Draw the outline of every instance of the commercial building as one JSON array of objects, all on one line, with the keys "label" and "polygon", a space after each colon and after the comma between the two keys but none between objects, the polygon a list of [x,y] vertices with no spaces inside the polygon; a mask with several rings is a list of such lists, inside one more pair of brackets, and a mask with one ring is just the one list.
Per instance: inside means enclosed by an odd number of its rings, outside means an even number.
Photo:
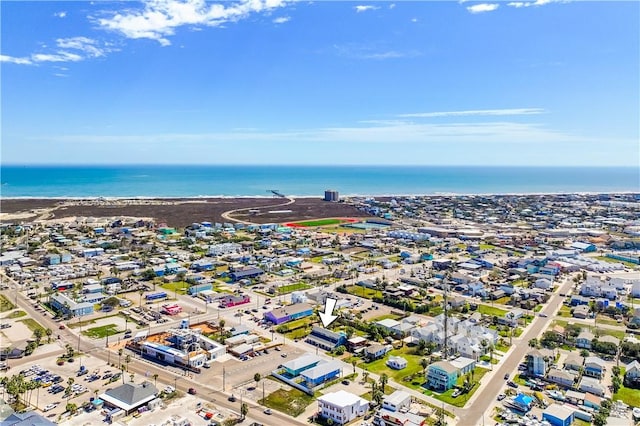
[{"label": "commercial building", "polygon": [[303,303],[290,305],[275,309],[264,314],[264,319],[271,322],[276,325],[297,319],[312,315],[313,313],[313,308],[310,304]]},{"label": "commercial building", "polygon": [[323,359],[315,355],[308,353],[301,356],[282,365],[282,367],[286,372],[289,376],[295,377],[299,375],[304,371],[311,368],[315,367]]},{"label": "commercial building", "polygon": [[76,302],[70,298],[62,294],[53,294],[50,299],[52,308],[63,315],[70,315],[75,317],[89,315],[93,313],[94,307],[92,303],[86,302]]},{"label": "commercial building", "polygon": [[336,349],[339,346],[346,344],[346,336],[342,333],[337,333],[322,327],[314,326],[310,334],[305,341],[324,350],[329,351]]},{"label": "commercial building", "polygon": [[341,372],[343,363],[337,361],[329,361],[320,363],[317,365],[300,373],[300,377],[304,379],[306,387],[311,389],[315,387],[339,376]]},{"label": "commercial building", "polygon": [[382,408],[386,409],[392,412],[397,412],[404,408],[408,409],[411,403],[411,395],[405,391],[397,390],[391,394],[385,397],[382,404]]},{"label": "commercial building", "polygon": [[570,426],[574,420],[574,415],[573,411],[561,405],[555,404],[551,404],[543,411],[542,415],[542,419],[548,421],[553,426]]},{"label": "commercial building", "polygon": [[150,382],[146,381],[140,384],[126,383],[115,388],[109,390],[98,396],[107,406],[116,408],[122,410],[126,415],[156,399],[158,392],[157,388]]},{"label": "commercial building", "polygon": [[330,419],[335,423],[341,425],[345,424],[353,420],[357,417],[362,416],[369,410],[369,401],[341,389],[340,391],[327,394],[318,398],[318,406],[320,415],[326,419]]}]

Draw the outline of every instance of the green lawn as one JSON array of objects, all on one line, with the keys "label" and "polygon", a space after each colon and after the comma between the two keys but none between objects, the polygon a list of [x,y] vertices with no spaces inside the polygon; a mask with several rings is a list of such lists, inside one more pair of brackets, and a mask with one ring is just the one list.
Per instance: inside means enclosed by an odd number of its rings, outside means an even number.
[{"label": "green lawn", "polygon": [[604,324],[614,326],[619,326],[624,327],[624,325],[620,323],[619,323],[615,320],[608,318],[609,317],[598,316],[597,320],[597,324]]},{"label": "green lawn", "polygon": [[279,287],[278,288],[278,293],[281,294],[287,294],[293,292],[293,291],[304,290],[312,288],[313,287],[303,282],[299,282],[299,283],[292,284]]},{"label": "green lawn", "polygon": [[566,305],[562,305],[558,313],[558,316],[563,317],[572,317],[571,313],[571,309],[567,306]]},{"label": "green lawn", "polygon": [[630,268],[634,268],[639,266],[631,262],[610,258],[606,256],[598,256],[594,258],[609,263],[620,263]]},{"label": "green lawn", "polygon": [[188,289],[190,285],[187,283],[183,281],[176,281],[178,282],[164,283],[159,286],[164,289],[172,292],[176,292],[180,294],[186,294],[187,290]]},{"label": "green lawn", "polygon": [[304,412],[307,406],[315,401],[315,398],[299,390],[295,389],[289,390],[280,389],[270,394],[264,399],[260,399],[258,403],[267,407],[280,411],[293,417],[297,417]]},{"label": "green lawn", "polygon": [[25,312],[21,310],[16,310],[7,315],[5,318],[10,319],[19,318],[27,315],[26,312]]},{"label": "green lawn", "polygon": [[[447,403],[456,407],[463,407],[479,387],[477,383],[481,380],[481,379],[489,370],[482,368],[476,367],[474,370],[474,374],[473,381],[477,384],[466,394],[462,394],[455,398],[452,395],[455,389],[455,387],[441,394],[432,393],[432,396],[437,399],[443,402]],[[458,385],[461,386],[464,382],[464,377],[460,377],[458,380]]]},{"label": "green lawn", "polygon": [[20,320],[18,321],[22,322],[33,332],[37,329],[41,329],[44,337],[46,334],[46,329],[33,319],[31,318],[25,318],[27,319]]},{"label": "green lawn", "polygon": [[382,298],[382,292],[379,290],[372,289],[360,286],[354,286],[348,286],[347,289],[348,293],[358,296],[370,299],[374,297],[378,297]]},{"label": "green lawn", "polygon": [[621,400],[625,403],[629,405],[629,406],[640,407],[640,390],[628,388],[622,386],[619,390],[613,397],[614,400]]},{"label": "green lawn", "polygon": [[[405,346],[401,348],[390,351],[386,356],[382,358],[369,363],[365,362],[361,362],[358,366],[373,373],[380,375],[385,372],[390,378],[399,383],[409,387],[416,388],[420,387],[424,382],[424,378],[420,364],[421,356],[415,354],[416,349]],[[407,367],[401,370],[394,370],[387,366],[386,362],[389,356],[400,356],[407,360]],[[408,376],[415,376],[410,381],[403,380]]]},{"label": "green lawn", "polygon": [[108,324],[106,325],[92,328],[82,331],[82,334],[92,338],[101,338],[118,333],[117,325],[113,324]]},{"label": "green lawn", "polygon": [[15,305],[2,295],[0,295],[0,312],[5,312],[11,310],[15,308]]},{"label": "green lawn", "polygon": [[490,250],[498,248],[498,247],[495,246],[490,244],[479,244],[479,249],[482,250]]},{"label": "green lawn", "polygon": [[393,314],[389,313],[391,314],[387,314],[376,317],[369,320],[367,322],[371,323],[381,321],[385,319],[389,319],[398,320],[403,317],[401,315]]},{"label": "green lawn", "polygon": [[479,304],[478,307],[477,311],[481,313],[482,314],[492,316],[504,317],[505,315],[508,311],[506,310],[491,306],[482,304]]},{"label": "green lawn", "polygon": [[304,227],[313,227],[339,224],[344,222],[344,221],[340,219],[329,218],[327,219],[310,220],[308,221],[295,222],[292,224]]}]

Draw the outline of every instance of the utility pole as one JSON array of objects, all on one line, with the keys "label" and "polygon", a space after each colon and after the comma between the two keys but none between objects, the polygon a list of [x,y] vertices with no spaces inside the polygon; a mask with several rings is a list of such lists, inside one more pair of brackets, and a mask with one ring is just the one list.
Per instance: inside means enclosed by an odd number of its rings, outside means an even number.
[{"label": "utility pole", "polygon": [[448,358],[448,304],[447,300],[448,292],[448,275],[445,275],[443,282],[443,286],[444,310],[444,355],[446,361]]},{"label": "utility pole", "polygon": [[222,376],[223,382],[223,392],[227,391],[226,390],[226,382],[225,384],[226,374],[225,368],[223,365],[223,372]]}]

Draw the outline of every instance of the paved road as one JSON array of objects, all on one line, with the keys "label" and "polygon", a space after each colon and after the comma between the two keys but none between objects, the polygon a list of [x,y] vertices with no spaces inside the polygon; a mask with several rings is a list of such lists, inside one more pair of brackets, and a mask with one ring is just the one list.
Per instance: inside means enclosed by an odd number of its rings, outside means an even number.
[{"label": "paved road", "polygon": [[466,426],[483,424],[483,416],[487,424],[493,424],[488,409],[495,404],[497,396],[502,390],[505,384],[504,375],[508,374],[513,378],[513,373],[518,371],[517,367],[530,349],[528,345],[529,340],[539,337],[552,321],[564,300],[558,293],[566,293],[573,284],[568,277],[559,290],[553,293],[547,305],[541,312],[547,315],[546,319],[537,315],[526,331],[518,338],[513,340],[513,344],[497,368],[483,378],[483,384],[470,400],[470,405],[464,409],[459,409],[455,411],[459,418],[459,425]]},{"label": "paved road", "polygon": [[[158,365],[133,358],[128,367],[130,371],[143,375],[148,374],[152,376],[158,373],[158,382],[174,385],[179,389],[186,392],[190,387],[195,388],[199,397],[220,407],[240,413],[240,400],[233,403],[226,399],[231,394],[199,382],[197,374],[191,378],[184,376],[179,376],[172,372],[165,369]],[[88,341],[83,338],[78,339],[78,335],[68,328],[62,330],[58,329],[59,325],[49,314],[45,316],[35,310],[29,300],[15,290],[6,290],[1,292],[4,296],[17,303],[17,305],[45,327],[54,330],[54,335],[59,334],[61,341],[72,344],[76,350],[79,342],[80,351],[107,362],[109,358],[109,351],[94,341]],[[282,424],[291,425],[307,425],[306,421],[298,420],[274,410],[270,416],[263,413],[264,407],[247,400],[243,400],[249,407],[249,417],[266,425]],[[12,282],[17,289],[17,283],[6,276],[2,276],[4,282]],[[118,357],[117,352],[111,354],[112,363]],[[212,317],[217,314],[212,313],[208,315]],[[31,361],[30,356],[24,361]]]}]

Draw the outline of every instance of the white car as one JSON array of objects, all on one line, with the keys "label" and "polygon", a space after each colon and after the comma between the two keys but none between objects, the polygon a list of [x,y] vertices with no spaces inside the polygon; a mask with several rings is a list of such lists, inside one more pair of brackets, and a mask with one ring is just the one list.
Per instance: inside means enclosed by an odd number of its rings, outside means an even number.
[{"label": "white car", "polygon": [[167,386],[164,388],[164,392],[168,394],[171,393],[173,393],[175,390],[175,388],[171,386]]},{"label": "white car", "polygon": [[47,405],[43,408],[43,412],[46,412],[51,410],[57,407],[58,404],[56,403],[52,403]]}]

